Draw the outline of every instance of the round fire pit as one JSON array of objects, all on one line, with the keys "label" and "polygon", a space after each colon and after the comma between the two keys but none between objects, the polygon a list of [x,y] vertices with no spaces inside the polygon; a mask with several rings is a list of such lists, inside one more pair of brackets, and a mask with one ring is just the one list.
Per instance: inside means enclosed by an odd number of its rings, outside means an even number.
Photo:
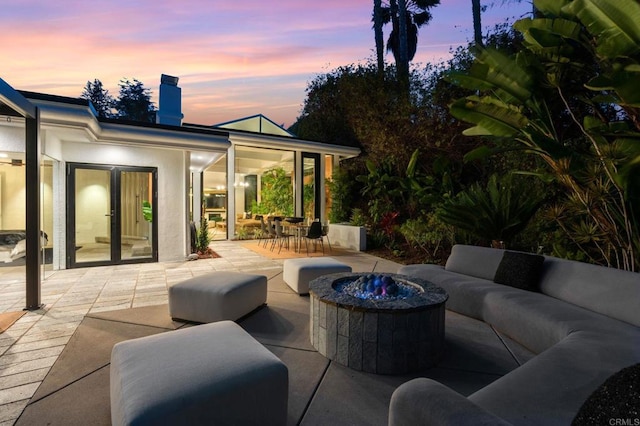
[{"label": "round fire pit", "polygon": [[[325,357],[356,370],[379,374],[404,374],[425,369],[437,363],[441,357],[444,346],[445,301],[449,298],[444,290],[427,281],[418,278],[395,274],[338,273],[322,276],[310,282],[310,336],[312,345]],[[362,295],[358,292],[346,291],[360,285],[365,288],[368,280],[370,287],[387,287],[386,282],[393,282],[389,286],[401,287],[401,291],[393,291],[394,296],[384,295],[380,289],[373,295]]]}]

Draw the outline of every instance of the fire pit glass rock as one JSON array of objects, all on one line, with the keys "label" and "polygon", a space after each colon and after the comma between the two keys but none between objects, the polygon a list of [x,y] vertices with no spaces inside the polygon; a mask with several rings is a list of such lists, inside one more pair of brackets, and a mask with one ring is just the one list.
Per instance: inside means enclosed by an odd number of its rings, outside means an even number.
[{"label": "fire pit glass rock", "polygon": [[368,274],[362,275],[355,279],[349,277],[335,281],[332,286],[337,292],[341,292],[355,297],[360,299],[393,300],[405,299],[413,297],[424,291],[421,287],[404,282],[401,280],[396,281],[388,274]]},{"label": "fire pit glass rock", "polygon": [[444,326],[445,304],[448,296],[444,290],[425,280],[396,274],[370,274],[338,273],[320,277],[310,282],[310,335],[312,344],[323,356],[356,370],[380,374],[404,374],[425,369],[437,363],[441,357],[444,346]]}]

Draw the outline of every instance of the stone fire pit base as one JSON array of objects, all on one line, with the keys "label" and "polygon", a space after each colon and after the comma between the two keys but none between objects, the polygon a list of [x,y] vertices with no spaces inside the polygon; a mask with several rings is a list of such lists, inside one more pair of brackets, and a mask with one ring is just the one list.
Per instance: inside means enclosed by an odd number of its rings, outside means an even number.
[{"label": "stone fire pit base", "polygon": [[385,301],[363,300],[336,292],[333,288],[333,284],[336,280],[351,277],[355,279],[363,274],[340,273],[322,276],[310,283],[310,336],[312,345],[325,357],[356,370],[378,374],[403,374],[423,370],[437,363],[441,358],[444,346],[445,302],[449,296],[442,289],[425,280],[394,274],[385,274],[421,287],[425,290],[421,295],[411,300]]}]

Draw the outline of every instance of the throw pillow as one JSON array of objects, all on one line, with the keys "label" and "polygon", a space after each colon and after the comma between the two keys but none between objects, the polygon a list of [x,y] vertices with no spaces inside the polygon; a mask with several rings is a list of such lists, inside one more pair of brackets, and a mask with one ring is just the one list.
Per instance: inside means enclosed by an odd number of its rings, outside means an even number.
[{"label": "throw pillow", "polygon": [[495,273],[494,282],[530,291],[539,291],[538,287],[538,283],[544,260],[544,256],[525,253],[505,251],[502,259]]}]

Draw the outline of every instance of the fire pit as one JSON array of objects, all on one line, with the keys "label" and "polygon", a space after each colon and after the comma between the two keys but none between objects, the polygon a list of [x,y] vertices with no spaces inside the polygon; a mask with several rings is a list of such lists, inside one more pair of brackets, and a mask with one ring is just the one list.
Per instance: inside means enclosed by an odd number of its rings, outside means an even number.
[{"label": "fire pit", "polygon": [[441,357],[444,345],[445,302],[449,298],[444,290],[425,280],[397,274],[377,274],[339,273],[322,276],[310,282],[310,336],[312,345],[325,357],[356,370],[379,374],[404,374],[425,369],[437,363]]}]

